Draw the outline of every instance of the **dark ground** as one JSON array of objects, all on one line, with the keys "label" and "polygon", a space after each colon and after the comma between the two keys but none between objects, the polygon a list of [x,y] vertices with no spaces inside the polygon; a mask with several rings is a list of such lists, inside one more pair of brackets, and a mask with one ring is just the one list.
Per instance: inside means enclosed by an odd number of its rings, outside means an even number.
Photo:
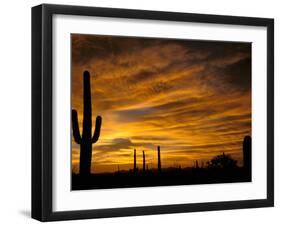
[{"label": "dark ground", "polygon": [[134,173],[132,170],[128,171],[121,171],[112,173],[108,173],[92,174],[88,176],[81,176],[78,174],[72,174],[72,190],[102,189],[115,188],[143,187],[160,186],[184,185],[199,184],[226,183],[241,182],[249,182],[252,180],[242,168],[238,167],[237,168],[228,170],[224,169],[191,168],[180,169],[176,168],[163,169],[160,173],[156,170],[150,170],[143,172],[141,169]]}]

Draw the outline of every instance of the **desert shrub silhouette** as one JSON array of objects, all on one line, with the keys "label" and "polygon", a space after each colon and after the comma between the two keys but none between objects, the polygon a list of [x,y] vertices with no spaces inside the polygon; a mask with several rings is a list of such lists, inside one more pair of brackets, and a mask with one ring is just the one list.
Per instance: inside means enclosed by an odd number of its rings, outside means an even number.
[{"label": "desert shrub silhouette", "polygon": [[251,178],[251,167],[252,165],[251,160],[252,156],[251,143],[251,136],[245,136],[243,142],[243,167],[246,175],[250,178]]},{"label": "desert shrub silhouette", "polygon": [[230,155],[225,155],[224,153],[221,155],[216,156],[209,161],[207,163],[207,168],[212,169],[218,169],[231,170],[237,168],[237,161],[233,159],[232,158]]},{"label": "desert shrub silhouette", "polygon": [[79,171],[80,175],[91,175],[92,148],[92,144],[97,142],[99,138],[102,121],[102,116],[96,116],[95,131],[92,137],[92,114],[91,95],[90,74],[88,71],[84,71],[83,78],[83,111],[84,109],[83,116],[83,130],[81,136],[78,121],[77,111],[74,108],[72,111],[72,122],[73,136],[76,143],[80,145],[80,162]]}]

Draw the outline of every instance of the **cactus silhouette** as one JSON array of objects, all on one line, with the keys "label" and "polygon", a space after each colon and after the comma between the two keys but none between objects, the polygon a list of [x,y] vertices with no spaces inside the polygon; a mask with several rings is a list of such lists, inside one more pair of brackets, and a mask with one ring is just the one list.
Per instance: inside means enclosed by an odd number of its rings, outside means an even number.
[{"label": "cactus silhouette", "polygon": [[160,150],[160,146],[157,146],[158,154],[158,172],[161,172],[161,157]]},{"label": "cactus silhouette", "polygon": [[245,136],[243,142],[243,167],[246,173],[247,177],[251,178],[251,164],[252,166],[251,161],[252,156],[251,143],[251,136]]},{"label": "cactus silhouette", "polygon": [[135,174],[137,169],[136,168],[136,149],[134,149],[134,172]]},{"label": "cactus silhouette", "polygon": [[76,143],[80,145],[80,166],[79,171],[80,175],[89,175],[91,172],[92,150],[92,144],[97,142],[99,138],[102,121],[101,115],[96,117],[95,130],[92,137],[92,114],[91,97],[90,74],[88,71],[84,71],[83,78],[83,106],[84,110],[83,115],[83,128],[81,136],[78,121],[77,111],[74,108],[72,111],[72,122],[73,136]]},{"label": "cactus silhouette", "polygon": [[199,169],[199,167],[198,160],[196,160],[195,164],[195,168],[198,169]]},{"label": "cactus silhouette", "polygon": [[204,168],[204,161],[201,161],[201,168]]},{"label": "cactus silhouette", "polygon": [[145,160],[145,152],[143,150],[143,172],[145,172],[145,165],[146,167]]}]

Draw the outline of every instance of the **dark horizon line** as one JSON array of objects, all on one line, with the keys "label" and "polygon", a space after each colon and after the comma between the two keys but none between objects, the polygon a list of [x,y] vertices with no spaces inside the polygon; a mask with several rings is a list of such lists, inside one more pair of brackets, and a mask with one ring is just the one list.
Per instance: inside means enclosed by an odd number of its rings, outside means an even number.
[{"label": "dark horizon line", "polygon": [[[193,166],[188,166],[186,167],[172,167],[162,168],[163,171],[170,169],[180,170],[185,171],[183,170],[200,169],[210,169],[207,167],[206,166],[197,168]],[[124,172],[134,172],[134,169],[130,168],[129,170],[122,170],[122,169],[118,171],[107,171],[96,173],[91,173],[91,175],[98,174],[110,174]],[[137,171],[143,173],[147,172],[148,171],[153,171],[158,172],[158,169],[156,168],[150,168],[145,170],[145,172],[140,168],[137,168]],[[79,173],[74,173],[76,172],[72,171],[72,174],[77,175],[79,175]],[[241,166],[237,165],[237,168],[243,168],[243,166]],[[217,168],[220,169],[224,169],[222,168]]]}]

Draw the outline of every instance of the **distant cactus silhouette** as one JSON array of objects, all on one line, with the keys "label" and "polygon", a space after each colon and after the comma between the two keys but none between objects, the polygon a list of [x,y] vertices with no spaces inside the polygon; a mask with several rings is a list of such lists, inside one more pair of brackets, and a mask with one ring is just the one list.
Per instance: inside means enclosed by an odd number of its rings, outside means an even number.
[{"label": "distant cactus silhouette", "polygon": [[198,160],[196,160],[195,164],[195,168],[198,169],[199,169],[199,167]]},{"label": "distant cactus silhouette", "polygon": [[247,176],[250,178],[251,178],[251,167],[252,165],[251,160],[252,156],[251,143],[251,136],[245,136],[243,142],[243,167],[245,171]]},{"label": "distant cactus silhouette", "polygon": [[83,78],[83,106],[84,110],[83,115],[83,130],[81,136],[78,121],[77,111],[74,108],[72,111],[72,122],[73,136],[76,143],[80,145],[80,164],[79,173],[82,175],[89,175],[91,172],[92,148],[92,144],[97,142],[99,138],[102,121],[101,115],[96,117],[95,130],[92,137],[92,114],[91,97],[90,74],[88,71],[84,71]]},{"label": "distant cactus silhouette", "polygon": [[134,171],[135,173],[137,169],[136,166],[136,149],[134,149]]},{"label": "distant cactus silhouette", "polygon": [[161,159],[160,146],[157,146],[158,156],[158,172],[161,172]]},{"label": "distant cactus silhouette", "polygon": [[145,160],[145,152],[143,150],[143,172],[145,172],[145,165],[146,167]]}]

